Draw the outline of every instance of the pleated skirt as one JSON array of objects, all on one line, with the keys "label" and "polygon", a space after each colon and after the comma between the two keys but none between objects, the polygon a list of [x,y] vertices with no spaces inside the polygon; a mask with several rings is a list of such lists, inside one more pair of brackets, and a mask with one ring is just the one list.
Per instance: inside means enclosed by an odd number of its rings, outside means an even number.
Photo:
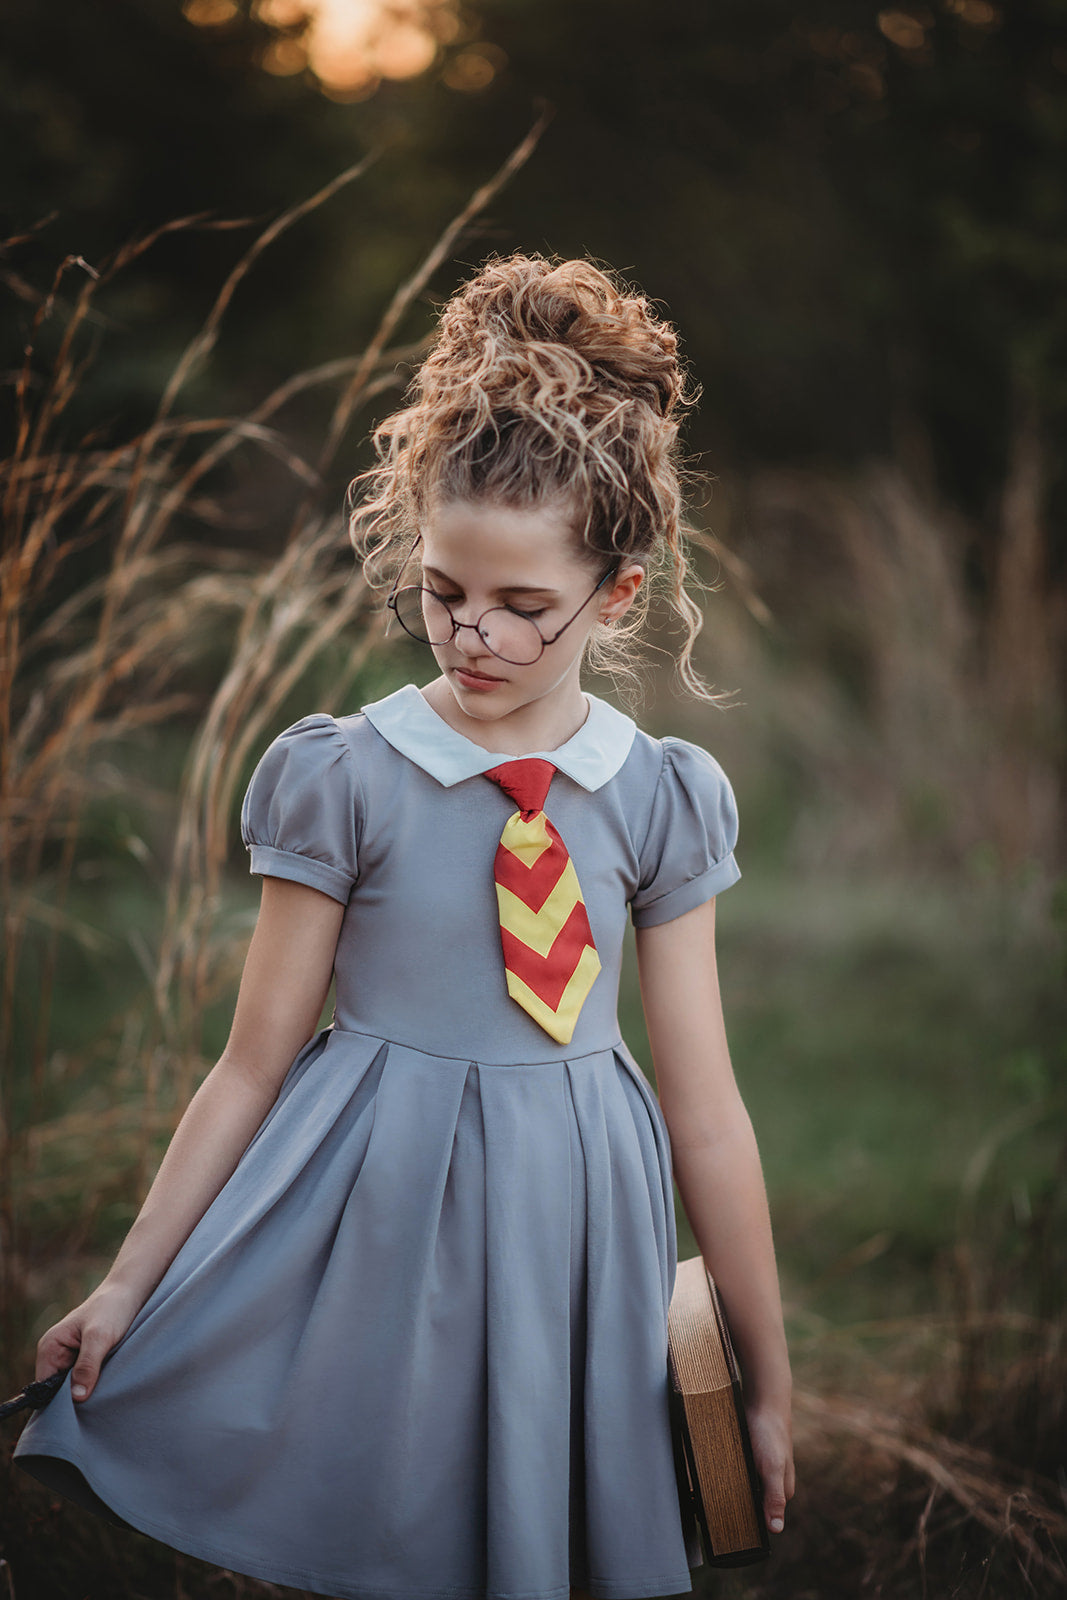
[{"label": "pleated skirt", "polygon": [[107,1360],[90,1400],[75,1405],[67,1382],[25,1428],[14,1451],[20,1466],[65,1495],[189,1554],[241,1573],[334,1596],[566,1600],[573,1585],[605,1600],[690,1592],[699,1552],[680,1515],[668,1410],[665,1322],[677,1259],[669,1144],[659,1104],[623,1042],[573,1059],[523,1066],[445,1058],[332,1025],[306,1044],[237,1167]]}]

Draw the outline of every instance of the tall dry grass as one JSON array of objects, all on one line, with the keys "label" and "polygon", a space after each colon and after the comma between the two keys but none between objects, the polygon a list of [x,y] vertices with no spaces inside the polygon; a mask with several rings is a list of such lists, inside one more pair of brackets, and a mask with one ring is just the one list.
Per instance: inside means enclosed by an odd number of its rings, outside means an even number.
[{"label": "tall dry grass", "polygon": [[[1032,411],[1020,403],[1015,412],[1008,475],[996,512],[996,554],[983,574],[974,571],[983,533],[895,461],[875,461],[846,476],[799,469],[764,469],[743,482],[724,475],[715,492],[716,558],[735,605],[721,608],[701,647],[701,666],[741,689],[746,734],[768,770],[785,772],[792,817],[786,865],[816,896],[823,876],[897,861],[904,882],[933,874],[956,881],[994,880],[1013,896],[1018,928],[1056,919],[1067,936],[1067,605],[1052,570],[1045,453]],[[832,1328],[793,1306],[799,1497],[773,1569],[736,1579],[728,1591],[765,1597],[1019,1597],[1067,1593],[1067,1335],[1063,1289],[1067,1227],[1067,1106],[1050,1057],[1048,1087],[976,1147],[945,1242],[953,1241],[945,1294],[952,1311]],[[991,1235],[980,1192],[1002,1144],[1039,1126],[1060,1152],[1048,1189],[1014,1224],[1010,1244]],[[732,770],[753,769],[726,718],[714,733]]]},{"label": "tall dry grass", "polygon": [[724,473],[713,500],[715,557],[735,605],[722,608],[702,644],[701,663],[744,689],[746,737],[761,729],[760,755],[783,754],[825,804],[794,830],[791,843],[796,868],[834,861],[856,866],[881,863],[896,849],[904,870],[980,871],[1006,884],[1031,879],[1039,897],[1067,870],[1067,590],[1053,572],[1053,531],[1047,499],[1047,450],[1030,409],[1017,411],[1006,482],[988,527],[980,527],[893,460],[874,460],[836,476],[808,468],[761,469],[742,481]]},{"label": "tall dry grass", "polygon": [[[291,377],[245,415],[202,418],[177,412],[180,396],[218,341],[225,313],[254,262],[286,231],[362,176],[372,157],[358,163],[264,229],[230,271],[202,327],[180,355],[148,427],[119,443],[64,438],[64,418],[89,360],[82,347],[101,291],[167,233],[190,228],[231,229],[247,225],[195,216],[178,219],[118,250],[98,267],[68,256],[36,303],[15,388],[11,448],[0,469],[3,494],[0,619],[0,890],[5,908],[3,989],[0,995],[0,1288],[7,1350],[20,1347],[32,1242],[22,1220],[48,1178],[45,1148],[106,1144],[122,1170],[133,1156],[139,1189],[146,1189],[161,1135],[177,1120],[203,1070],[202,1018],[231,971],[214,933],[235,793],[245,767],[294,685],[344,637],[344,664],[322,696],[323,709],[337,708],[379,636],[380,623],[351,556],[341,512],[326,499],[327,475],[361,410],[406,378],[423,348],[390,344],[409,310],[477,216],[529,157],[547,120],[542,116],[492,179],[478,190],[389,303],[366,350]],[[41,1115],[50,1067],[52,1007],[60,940],[93,940],[94,934],[66,911],[86,808],[113,791],[117,773],[108,756],[147,727],[180,717],[196,721],[182,782],[158,950],[150,952],[152,1006],[132,1008],[119,1031],[110,1104],[46,1122]],[[279,462],[300,490],[277,560],[230,547],[225,542],[224,468],[250,446]],[[316,460],[300,455],[278,420],[288,402],[312,391],[337,392]],[[43,941],[32,1033],[13,1055],[30,936]],[[207,700],[188,687],[192,668],[224,640],[226,669]],[[86,581],[66,577],[88,553],[97,574]],[[43,347],[62,310],[65,315],[52,356]],[[34,292],[17,274],[7,273],[25,298]],[[27,235],[2,246],[12,256]]]}]

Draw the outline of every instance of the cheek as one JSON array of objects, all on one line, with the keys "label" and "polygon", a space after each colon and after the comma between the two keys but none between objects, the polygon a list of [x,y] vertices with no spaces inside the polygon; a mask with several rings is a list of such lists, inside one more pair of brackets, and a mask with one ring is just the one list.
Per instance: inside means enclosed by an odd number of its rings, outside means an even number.
[{"label": "cheek", "polygon": [[541,673],[541,681],[544,687],[554,688],[568,679],[578,675],[585,652],[585,640],[580,638],[572,642],[565,636],[556,645],[548,648],[541,660],[537,665]]}]

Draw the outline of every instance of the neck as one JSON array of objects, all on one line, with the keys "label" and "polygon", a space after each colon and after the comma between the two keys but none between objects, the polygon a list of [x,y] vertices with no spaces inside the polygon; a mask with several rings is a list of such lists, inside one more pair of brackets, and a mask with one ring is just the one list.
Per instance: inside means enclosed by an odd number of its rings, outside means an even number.
[{"label": "neck", "polygon": [[505,755],[522,756],[532,751],[556,749],[575,735],[587,720],[590,708],[588,699],[576,683],[573,694],[560,701],[535,701],[501,717],[483,720],[467,716],[458,705],[444,676],[434,680],[421,691],[430,706],[449,726],[475,744],[488,751]]}]

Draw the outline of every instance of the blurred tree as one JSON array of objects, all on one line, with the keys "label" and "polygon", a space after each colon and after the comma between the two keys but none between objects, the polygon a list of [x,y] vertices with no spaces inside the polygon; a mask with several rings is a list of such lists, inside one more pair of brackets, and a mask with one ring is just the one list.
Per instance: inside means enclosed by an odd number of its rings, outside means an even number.
[{"label": "blurred tree", "polygon": [[[358,347],[382,301],[443,222],[529,123],[533,98],[546,95],[558,114],[536,157],[463,254],[467,266],[495,246],[590,252],[633,274],[676,318],[706,396],[693,439],[716,467],[798,459],[826,466],[891,451],[987,524],[989,543],[974,572],[988,575],[1000,534],[1003,485],[1027,465],[1041,521],[1062,522],[1064,470],[1047,448],[1066,420],[1063,165],[1067,135],[1067,3],[1063,0],[949,0],[884,8],[854,0],[582,0],[479,0],[447,31],[431,70],[351,103],[324,97],[309,71],[278,76],[258,64],[280,36],[253,0],[224,0],[215,26],[195,26],[177,0],[112,0],[88,10],[73,0],[52,0],[47,30],[31,0],[11,0],[0,56],[0,124],[9,153],[6,208],[19,229],[51,209],[60,213],[26,257],[40,269],[67,248],[89,258],[180,211],[268,217],[379,143],[385,152],[368,178],[275,247],[241,288],[210,380],[234,403],[286,371]],[[231,236],[184,236],[156,248],[152,270],[110,308],[135,336],[98,381],[109,411],[158,388],[159,366],[198,318],[239,245]],[[10,344],[27,306],[15,294],[3,312]]]},{"label": "blurred tree", "polygon": [[952,499],[988,511],[1009,470],[1016,385],[1034,397],[1049,439],[1062,432],[1067,404],[1067,190],[1067,9],[1062,0],[1025,0],[1006,8],[975,0],[885,9],[851,0],[722,0],[712,9],[700,0],[587,0],[578,8],[555,1],[483,0],[485,34],[505,51],[512,67],[487,93],[499,103],[536,90],[558,103],[560,114],[541,156],[505,202],[506,212],[563,247],[586,245],[635,270],[671,306],[687,336],[727,459],[845,458],[895,441],[917,470],[935,468]]}]

